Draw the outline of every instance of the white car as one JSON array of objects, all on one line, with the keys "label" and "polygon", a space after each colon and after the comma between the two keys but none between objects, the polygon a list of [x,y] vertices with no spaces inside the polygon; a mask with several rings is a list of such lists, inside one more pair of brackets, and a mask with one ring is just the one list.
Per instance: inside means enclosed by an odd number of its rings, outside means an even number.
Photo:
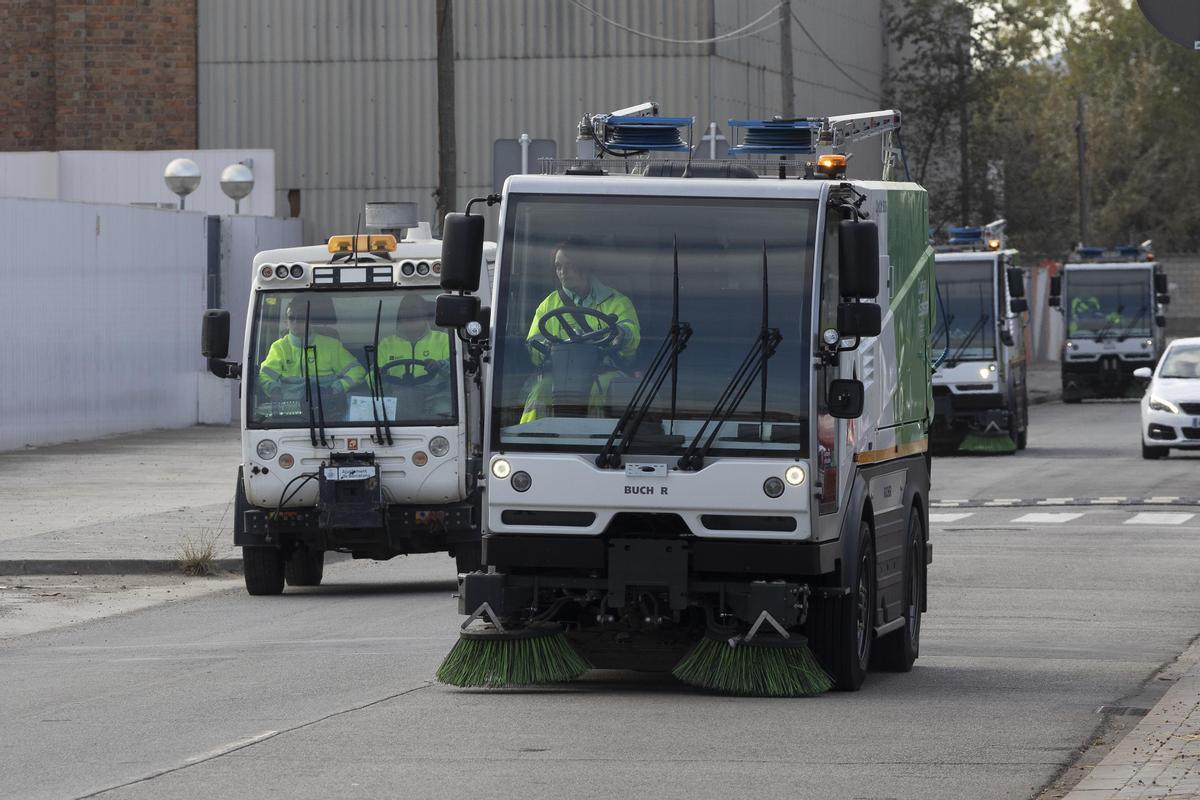
[{"label": "white car", "polygon": [[1134,371],[1134,376],[1149,381],[1141,406],[1142,455],[1147,459],[1157,459],[1167,456],[1170,449],[1200,449],[1200,338],[1185,338],[1176,340],[1169,344],[1156,368],[1143,367]]}]

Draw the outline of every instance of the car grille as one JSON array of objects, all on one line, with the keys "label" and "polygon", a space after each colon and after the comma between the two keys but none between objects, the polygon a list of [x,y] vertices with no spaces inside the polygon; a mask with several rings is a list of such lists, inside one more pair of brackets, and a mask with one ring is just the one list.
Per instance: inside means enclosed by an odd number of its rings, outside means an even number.
[{"label": "car grille", "polygon": [[1200,428],[1192,427],[1182,428],[1183,436],[1188,439],[1193,440],[1200,440]]},{"label": "car grille", "polygon": [[1180,403],[1179,406],[1184,414],[1195,415],[1200,415],[1200,403]]}]

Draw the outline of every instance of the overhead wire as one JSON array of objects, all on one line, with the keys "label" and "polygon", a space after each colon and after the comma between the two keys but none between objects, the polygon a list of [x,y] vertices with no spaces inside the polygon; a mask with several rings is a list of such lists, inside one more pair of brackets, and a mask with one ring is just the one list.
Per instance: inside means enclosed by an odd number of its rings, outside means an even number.
[{"label": "overhead wire", "polygon": [[782,2],[776,4],[759,17],[743,26],[716,36],[700,39],[680,39],[653,34],[630,27],[603,14],[578,0],[568,0],[572,5],[612,26],[639,37],[654,41],[673,44],[695,45],[708,44],[756,35],[780,24],[778,19],[760,27],[756,27],[780,8]]},{"label": "overhead wire", "polygon": [[840,73],[848,80],[856,86],[867,92],[871,97],[878,97],[877,91],[870,88],[856,79],[848,72],[828,53],[822,48],[815,36],[809,32],[794,10],[792,10],[792,17],[801,30],[808,38],[819,53]]}]

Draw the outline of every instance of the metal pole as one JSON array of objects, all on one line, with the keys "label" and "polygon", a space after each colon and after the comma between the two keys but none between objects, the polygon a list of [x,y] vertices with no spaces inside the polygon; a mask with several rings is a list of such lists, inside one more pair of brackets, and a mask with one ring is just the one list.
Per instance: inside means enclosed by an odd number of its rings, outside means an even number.
[{"label": "metal pole", "polygon": [[455,58],[452,10],[454,0],[437,0],[436,9],[437,98],[438,140],[438,184],[436,192],[436,223],[440,231],[445,215],[456,208],[456,182],[457,178],[455,116]]},{"label": "metal pole", "polygon": [[522,133],[518,139],[521,149],[521,174],[529,174],[529,151],[531,139],[527,133]]},{"label": "metal pole", "polygon": [[1088,176],[1086,166],[1087,139],[1085,118],[1086,114],[1086,94],[1080,93],[1077,100],[1077,115],[1076,128],[1078,144],[1079,196],[1079,222],[1080,244],[1088,243],[1089,193]]},{"label": "metal pole", "polygon": [[780,18],[780,61],[781,83],[781,116],[786,119],[791,119],[795,117],[794,104],[794,84],[793,57],[791,33],[792,21],[790,0],[782,0],[779,8]]},{"label": "metal pole", "polygon": [[709,138],[710,160],[716,160],[716,131],[717,125],[715,121],[709,123]]}]

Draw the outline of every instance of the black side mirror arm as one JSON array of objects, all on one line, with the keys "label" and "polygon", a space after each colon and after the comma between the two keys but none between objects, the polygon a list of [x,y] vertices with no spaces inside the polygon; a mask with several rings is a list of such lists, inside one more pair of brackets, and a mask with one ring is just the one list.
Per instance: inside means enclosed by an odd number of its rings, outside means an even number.
[{"label": "black side mirror arm", "polygon": [[221,359],[209,358],[207,361],[207,368],[210,373],[219,378],[226,379],[240,380],[242,373],[242,367],[240,363]]}]

